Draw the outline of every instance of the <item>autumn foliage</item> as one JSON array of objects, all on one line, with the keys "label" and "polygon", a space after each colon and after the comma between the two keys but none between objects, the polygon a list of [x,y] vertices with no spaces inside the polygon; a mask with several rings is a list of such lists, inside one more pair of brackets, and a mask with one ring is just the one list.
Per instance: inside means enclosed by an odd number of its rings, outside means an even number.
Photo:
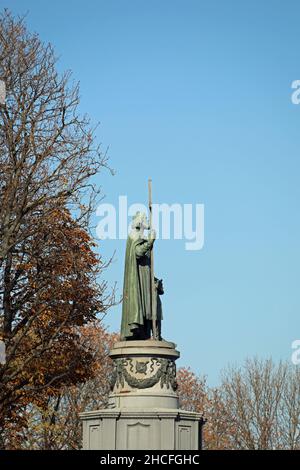
[{"label": "autumn foliage", "polygon": [[[24,422],[24,414],[20,412],[28,402],[42,407],[47,402],[48,398],[59,394],[62,387],[86,381],[95,373],[95,366],[91,367],[95,353],[81,326],[95,321],[97,312],[104,312],[106,308],[104,291],[105,285],[96,283],[100,260],[92,251],[93,243],[87,233],[76,224],[66,210],[57,210],[46,218],[44,230],[40,230],[38,236],[32,238],[20,255],[14,257],[6,271],[5,279],[11,288],[11,299],[9,309],[12,321],[9,332],[5,331],[7,363],[0,368],[1,386],[0,402],[6,418],[16,424],[19,418]],[[22,283],[17,282],[17,289],[12,288],[16,279],[22,279]]]},{"label": "autumn foliage", "polygon": [[232,430],[230,423],[226,420],[224,410],[225,405],[222,401],[220,390],[216,388],[210,388],[207,384],[206,377],[197,376],[190,368],[183,367],[178,370],[177,377],[178,383],[179,403],[181,408],[190,411],[195,411],[202,414],[206,422],[203,428],[203,449],[227,449],[231,448],[230,437]]},{"label": "autumn foliage", "polygon": [[[92,357],[89,362],[90,366],[90,375],[85,377],[85,381],[75,385],[62,387],[58,393],[50,395],[45,392],[45,401],[42,406],[38,404],[30,404],[25,409],[28,424],[19,431],[19,448],[28,449],[55,449],[59,450],[66,449],[80,449],[82,445],[82,432],[79,414],[82,412],[106,407],[110,390],[110,379],[113,368],[112,360],[108,356],[109,350],[116,339],[116,335],[108,333],[102,326],[100,321],[95,321],[79,329],[83,344],[92,352]],[[11,441],[14,446],[16,439]]]},{"label": "autumn foliage", "polygon": [[17,447],[20,431],[28,425],[28,407],[48,408],[49,400],[60,395],[62,389],[84,382],[93,376],[94,350],[84,333],[85,326],[103,316],[112,301],[111,295],[106,293],[106,284],[102,277],[105,266],[89,233],[89,220],[98,191],[90,181],[106,164],[106,157],[95,142],[94,131],[87,116],[81,116],[78,111],[79,87],[70,81],[70,72],[59,74],[56,69],[57,60],[52,47],[42,43],[38,35],[29,33],[23,19],[16,19],[6,10],[0,17],[0,76],[6,85],[7,94],[5,104],[0,107],[0,340],[5,341],[6,363],[0,365],[0,447],[5,447],[13,441]]}]

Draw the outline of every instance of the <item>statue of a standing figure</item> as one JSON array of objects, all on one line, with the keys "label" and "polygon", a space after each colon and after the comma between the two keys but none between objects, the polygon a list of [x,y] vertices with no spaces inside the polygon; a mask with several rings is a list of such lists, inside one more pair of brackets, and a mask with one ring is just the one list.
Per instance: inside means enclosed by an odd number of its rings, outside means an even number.
[{"label": "statue of a standing figure", "polygon": [[[143,340],[151,338],[151,332],[153,323],[152,312],[151,287],[151,252],[156,236],[154,230],[151,230],[148,237],[145,237],[144,230],[149,230],[150,226],[145,213],[137,212],[132,221],[132,229],[128,237],[126,249],[122,312],[121,335],[121,340]],[[155,278],[156,312],[155,318],[157,335],[157,339],[161,339],[161,329],[162,311],[161,302],[159,296],[164,293],[162,280]]]}]

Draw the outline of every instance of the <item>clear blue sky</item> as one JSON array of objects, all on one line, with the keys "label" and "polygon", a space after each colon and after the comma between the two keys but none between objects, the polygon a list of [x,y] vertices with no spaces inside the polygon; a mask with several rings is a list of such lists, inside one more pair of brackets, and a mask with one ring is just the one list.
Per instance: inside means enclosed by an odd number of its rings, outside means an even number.
[{"label": "clear blue sky", "polygon": [[[116,203],[119,195],[128,194],[129,203],[147,201],[147,176],[153,177],[155,201],[160,202],[205,203],[205,246],[200,252],[185,252],[183,241],[158,241],[156,249],[157,274],[164,278],[166,293],[164,297],[164,337],[177,343],[182,355],[179,365],[189,365],[198,373],[208,375],[209,383],[217,385],[221,369],[229,363],[240,363],[248,356],[272,356],[275,360],[290,358],[292,340],[300,338],[300,221],[299,212],[300,190],[300,107],[291,103],[291,82],[300,78],[300,5],[298,1],[151,0],[70,0],[45,2],[34,0],[0,0],[0,4],[20,14],[28,12],[27,22],[30,29],[38,32],[44,41],[53,43],[60,58],[60,68],[71,69],[81,84],[82,110],[101,123],[97,134],[104,147],[109,146],[110,163],[117,175],[102,174],[99,178],[108,202]],[[124,241],[108,241],[101,244],[101,250],[107,257],[116,249],[115,262],[106,274],[110,282],[117,281],[121,292],[125,245]],[[110,311],[106,319],[112,330],[119,328],[121,306]]]}]

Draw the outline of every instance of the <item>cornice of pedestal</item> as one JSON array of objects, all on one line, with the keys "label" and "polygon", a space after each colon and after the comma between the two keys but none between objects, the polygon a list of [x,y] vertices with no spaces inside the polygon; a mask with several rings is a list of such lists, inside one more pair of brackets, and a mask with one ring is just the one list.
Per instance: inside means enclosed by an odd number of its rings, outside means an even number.
[{"label": "cornice of pedestal", "polygon": [[113,347],[110,352],[110,356],[112,359],[121,357],[144,356],[148,356],[167,357],[171,358],[175,360],[180,357],[180,352],[174,348],[176,348],[176,344],[172,342],[151,340],[136,340],[132,341],[122,341],[115,343]]},{"label": "cornice of pedestal", "polygon": [[158,408],[153,408],[148,410],[140,408],[116,408],[114,409],[104,409],[81,413],[80,417],[82,420],[114,418],[116,419],[125,418],[137,418],[141,419],[152,418],[164,419],[168,418],[177,420],[178,419],[185,420],[200,421],[204,421],[203,415],[200,413],[178,409]]}]

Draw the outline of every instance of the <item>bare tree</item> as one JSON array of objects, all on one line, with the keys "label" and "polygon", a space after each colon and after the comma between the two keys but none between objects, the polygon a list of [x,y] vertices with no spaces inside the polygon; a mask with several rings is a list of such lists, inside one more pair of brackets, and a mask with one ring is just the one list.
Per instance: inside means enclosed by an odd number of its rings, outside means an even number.
[{"label": "bare tree", "polygon": [[274,364],[272,360],[248,359],[242,368],[228,368],[224,373],[221,388],[221,398],[224,404],[225,418],[234,425],[233,431],[230,436],[233,448],[240,449],[292,449],[299,448],[300,440],[300,375],[297,369],[285,363]]},{"label": "bare tree", "polygon": [[300,367],[288,365],[286,379],[284,384],[279,408],[277,416],[277,436],[278,448],[287,449],[300,449]]},{"label": "bare tree", "polygon": [[[9,254],[18,248],[38,228],[38,224],[32,224],[32,219],[36,220],[43,214],[62,204],[81,208],[80,219],[88,213],[90,197],[96,192],[89,179],[107,164],[107,158],[102,153],[99,145],[95,145],[94,131],[87,116],[80,116],[78,111],[79,99],[79,86],[71,83],[71,72],[66,72],[60,76],[56,70],[56,59],[52,46],[43,44],[37,35],[27,32],[23,19],[15,20],[9,12],[4,12],[0,18],[0,78],[6,83],[6,104],[0,106],[0,167],[1,171],[0,188],[0,233],[1,237],[0,250],[0,265],[2,265]],[[88,206],[83,205],[83,199]]]},{"label": "bare tree", "polygon": [[179,395],[181,407],[188,410],[202,412],[207,421],[204,427],[204,449],[300,449],[300,369],[287,363],[274,364],[272,360],[247,359],[242,367],[229,367],[223,373],[223,380],[218,388],[210,388],[207,384],[205,378],[198,377],[189,369],[181,368],[178,372]]}]

